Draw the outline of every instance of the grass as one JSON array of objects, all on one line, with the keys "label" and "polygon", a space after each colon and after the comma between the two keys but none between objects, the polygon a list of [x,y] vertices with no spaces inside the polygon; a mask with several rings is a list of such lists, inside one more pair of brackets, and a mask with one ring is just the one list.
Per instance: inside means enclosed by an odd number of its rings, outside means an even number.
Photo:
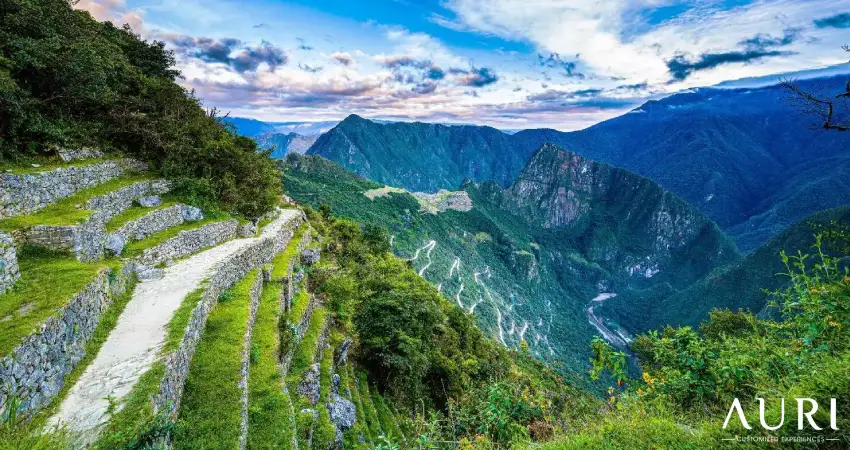
[{"label": "grass", "polygon": [[253,450],[281,448],[288,446],[291,441],[293,430],[287,424],[290,411],[289,400],[282,390],[281,367],[279,356],[278,326],[280,315],[279,297],[282,287],[281,283],[272,281],[266,285],[262,294],[253,330],[252,343],[259,350],[259,357],[251,365],[249,373],[249,419],[247,448]]},{"label": "grass", "polygon": [[[34,174],[50,171],[59,168],[81,167],[115,159],[106,157],[68,161],[64,161],[57,157],[36,157],[14,162],[10,164],[4,163],[8,168],[5,172],[17,175]],[[33,164],[37,164],[39,167],[33,167]]]},{"label": "grass", "polygon": [[364,410],[364,414],[366,421],[367,428],[374,441],[378,440],[377,438],[383,434],[383,433],[377,412],[372,402],[371,395],[366,374],[362,372],[357,375],[357,387],[361,404]]},{"label": "grass", "polygon": [[92,336],[86,346],[83,357],[65,378],[63,387],[59,393],[54,399],[49,407],[39,413],[39,419],[45,419],[52,414],[78,380],[88,366],[96,357],[109,335],[116,325],[121,314],[132,297],[136,282],[135,276],[131,275],[127,281],[125,292],[114,299],[112,303],[103,314]]},{"label": "grass", "polygon": [[382,424],[382,428],[387,435],[392,435],[395,441],[401,441],[404,436],[399,427],[395,416],[386,403],[383,398],[374,388],[370,387],[371,397],[380,423]]},{"label": "grass", "polygon": [[[342,394],[347,387],[351,394],[351,400],[355,407],[355,411],[356,419],[352,428],[344,432],[345,448],[365,448],[372,440],[368,430],[364,429],[366,421],[358,390],[355,387],[352,381],[353,378],[351,366],[352,365],[348,364],[338,372],[340,376],[340,389]],[[361,433],[367,443],[360,443],[359,439]]]},{"label": "grass", "polygon": [[181,304],[170,320],[166,328],[167,332],[165,343],[162,350],[163,355],[177,349],[184,336],[186,328],[192,316],[192,312],[201,300],[206,289],[206,283],[202,283],[200,287],[186,296],[182,301]]},{"label": "grass", "polygon": [[113,217],[106,225],[107,232],[112,232],[129,222],[136,220],[152,212],[168,208],[178,204],[179,202],[175,199],[163,199],[162,203],[158,206],[148,208],[135,205],[127,209],[118,215]]},{"label": "grass", "polygon": [[6,356],[29,335],[37,326],[66,305],[70,298],[95,279],[101,269],[107,267],[102,263],[81,263],[71,256],[28,247],[24,247],[18,254],[18,260],[21,277],[14,286],[0,297],[0,326],[4,330],[0,335],[0,356]]},{"label": "grass", "polygon": [[90,217],[92,211],[83,209],[82,206],[91,198],[103,195],[138,182],[151,180],[152,176],[148,173],[141,173],[121,177],[77,192],[37,212],[31,214],[8,218],[0,221],[0,229],[7,231],[26,228],[36,225],[71,225],[82,222]]},{"label": "grass", "polygon": [[124,254],[128,257],[136,256],[142,253],[145,249],[152,248],[159,245],[176,236],[183,231],[188,231],[197,229],[208,224],[221,221],[221,218],[207,218],[194,222],[187,222],[152,235],[142,240],[136,241],[131,243],[125,247]]},{"label": "grass", "polygon": [[302,224],[295,232],[284,251],[278,254],[273,261],[273,269],[271,279],[274,280],[280,280],[286,277],[290,272],[292,261],[296,257],[301,240],[307,228],[307,224]]},{"label": "grass", "polygon": [[149,443],[151,437],[162,431],[163,425],[154,417],[152,399],[158,393],[162,378],[165,374],[165,363],[160,361],[155,363],[148,371],[144,373],[128,395],[123,407],[119,412],[113,415],[98,439],[91,447],[96,450],[106,450],[146,448],[139,444]]},{"label": "grass", "polygon": [[255,268],[229,291],[233,294],[225,297],[211,312],[191,363],[190,370],[181,402],[178,421],[174,434],[174,446],[175,450],[188,449],[238,449],[241,430],[241,401],[242,391],[240,387],[244,336],[247,329],[250,310],[250,291],[260,271]]},{"label": "grass", "polygon": [[[292,359],[286,380],[291,400],[295,411],[300,411],[305,408],[313,408],[297,392],[297,386],[306,371],[312,363],[313,354],[316,347],[328,313],[325,307],[317,306],[314,310],[310,320],[309,326]],[[297,421],[299,448],[306,447],[305,431],[310,427],[315,426],[312,415],[298,413]]]}]

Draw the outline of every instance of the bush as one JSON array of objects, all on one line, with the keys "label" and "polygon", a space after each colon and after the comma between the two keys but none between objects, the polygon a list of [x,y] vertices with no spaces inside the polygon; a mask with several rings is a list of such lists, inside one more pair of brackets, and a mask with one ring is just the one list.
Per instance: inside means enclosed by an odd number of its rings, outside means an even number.
[{"label": "bush", "polygon": [[275,166],[266,153],[258,153],[254,140],[237,136],[218,120],[216,111],[205,112],[197,98],[174,82],[180,74],[174,68],[175,58],[162,42],[145,42],[127,26],[120,28],[94,20],[87,12],[73,10],[68,0],[5,0],[0,12],[0,160],[11,161],[53,154],[55,146],[92,146],[126,153],[148,161],[165,176],[175,180],[178,192],[186,195],[208,209],[220,209],[253,218],[270,209],[280,192],[279,176]]}]

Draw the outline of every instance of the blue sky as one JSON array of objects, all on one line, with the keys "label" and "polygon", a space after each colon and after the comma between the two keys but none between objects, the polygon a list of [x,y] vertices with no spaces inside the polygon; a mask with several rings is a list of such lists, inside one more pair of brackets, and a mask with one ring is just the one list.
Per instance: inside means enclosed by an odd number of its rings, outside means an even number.
[{"label": "blue sky", "polygon": [[331,0],[259,1],[211,0],[81,0],[76,7],[89,11],[97,19],[129,24],[145,38],[165,41],[175,52],[185,87],[194,89],[207,106],[216,106],[234,115],[270,121],[308,121],[339,120],[352,113],[377,119],[486,124],[504,128],[551,127],[566,130],[581,128],[620,114],[649,99],[688,89],[736,80],[846,64],[848,56],[840,47],[850,43],[850,0],[392,0],[348,1]]}]

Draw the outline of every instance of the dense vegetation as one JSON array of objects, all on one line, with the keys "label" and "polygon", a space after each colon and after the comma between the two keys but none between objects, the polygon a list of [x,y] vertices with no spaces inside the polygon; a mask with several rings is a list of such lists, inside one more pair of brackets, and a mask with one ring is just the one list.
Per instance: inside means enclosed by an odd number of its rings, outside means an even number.
[{"label": "dense vegetation", "polygon": [[[310,272],[309,279],[342,333],[355,338],[353,355],[357,363],[377,385],[378,390],[398,414],[410,446],[419,438],[425,442],[442,443],[474,442],[480,447],[507,448],[513,443],[550,439],[556,428],[561,429],[571,419],[593,411],[597,401],[574,387],[531,356],[526,348],[508,350],[483,335],[471,316],[447,301],[406,263],[389,253],[388,236],[383,229],[331,217],[329,208],[323,208],[324,214],[307,209],[311,224],[328,239],[322,263]],[[390,432],[385,439],[390,448],[400,442],[401,437]],[[387,406],[375,405],[378,414]]]},{"label": "dense vegetation", "polygon": [[96,21],[86,12],[73,10],[68,0],[5,0],[0,7],[0,161],[11,164],[51,155],[56,146],[73,148],[86,146],[133,155],[150,162],[164,175],[177,183],[178,192],[193,198],[200,206],[257,217],[271,207],[280,191],[274,166],[253,140],[236,135],[218,120],[215,111],[205,112],[197,98],[174,82],[180,74],[174,69],[175,59],[163,42],[145,42],[129,28]]},{"label": "dense vegetation", "polygon": [[[717,310],[697,329],[668,327],[639,336],[631,346],[639,358],[643,373],[640,379],[625,381],[625,392],[611,395],[610,402],[619,405],[617,412],[607,415],[600,425],[579,436],[572,436],[551,448],[602,448],[602,436],[616,436],[614,444],[604,448],[638,448],[663,447],[664,443],[679,448],[715,448],[727,445],[737,448],[762,448],[765,442],[723,442],[722,425],[735,398],[740,400],[752,431],[744,429],[736,414],[732,416],[727,432],[736,436],[774,437],[784,447],[807,448],[846,448],[850,441],[847,430],[850,425],[850,386],[846,375],[850,358],[847,335],[850,324],[850,271],[845,263],[850,251],[850,231],[845,224],[834,224],[816,235],[809,253],[778,255],[791,285],[772,293],[773,304],[781,313],[781,320],[761,320],[749,313]],[[618,379],[625,380],[623,355],[600,340],[594,343],[594,374],[611,370]],[[816,432],[807,422],[802,430],[797,429],[797,407],[794,398],[813,398],[822,406],[813,417],[822,430]],[[765,399],[765,423],[772,427],[785,421],[783,426],[772,432],[759,427],[759,404],[757,398]],[[835,429],[830,426],[830,401],[833,397],[837,402]],[[783,416],[781,398],[786,400]]]},{"label": "dense vegetation", "polygon": [[[579,131],[567,133],[548,129],[524,130],[510,136],[487,127],[451,127],[420,123],[382,124],[351,116],[320,138],[308,152],[329,158],[346,168],[376,181],[410,190],[457,189],[465,178],[477,181],[495,180],[504,187],[513,181],[535,149],[548,142],[588,158],[621,167],[647,177],[708,215],[746,252],[753,251],[795,223],[817,212],[850,203],[850,190],[842,175],[850,171],[850,134],[824,131],[816,120],[801,116],[788,99],[788,93],[781,85],[752,89],[706,88],[648,102],[632,112]],[[838,77],[829,79],[801,80],[796,86],[809,92],[843,92],[847,79]]]},{"label": "dense vegetation", "polygon": [[[456,304],[474,312],[480,329],[516,349],[524,338],[533,355],[550,362],[559,361],[566,369],[582,372],[587,368],[588,345],[597,331],[588,321],[587,308],[600,292],[611,292],[634,301],[662,299],[685,287],[721,264],[738,258],[732,243],[706,218],[647,179],[603,165],[592,165],[606,191],[586,197],[591,211],[567,227],[544,227],[556,205],[559,189],[568,189],[572,181],[562,174],[548,177],[549,167],[560,167],[560,159],[568,156],[544,150],[528,164],[529,179],[545,172],[539,200],[525,197],[524,186],[503,191],[496,183],[467,183],[463,187],[473,203],[470,211],[449,210],[436,214],[422,213],[416,197],[400,191],[370,199],[363,193],[381,186],[359,177],[320,157],[289,155],[284,168],[284,190],[296,200],[316,207],[327,203],[339,216],[351,218],[365,224],[386,228],[393,237],[393,252],[409,259],[419,255],[413,263],[417,272]],[[689,218],[697,237],[666,255],[654,251],[656,240],[653,213],[663,203],[671,214]],[[646,261],[649,256],[663,269],[649,278],[631,276],[626,268]],[[632,310],[627,302],[619,310],[626,316]],[[432,240],[436,242],[430,251],[425,246]],[[677,316],[664,316],[675,323]]]}]

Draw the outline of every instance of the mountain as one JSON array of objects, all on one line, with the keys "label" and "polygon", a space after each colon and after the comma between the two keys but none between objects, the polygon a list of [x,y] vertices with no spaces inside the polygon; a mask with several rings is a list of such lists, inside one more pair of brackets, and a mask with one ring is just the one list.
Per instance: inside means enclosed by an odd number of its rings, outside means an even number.
[{"label": "mountain", "polygon": [[379,124],[352,114],[334,128],[320,137],[308,152],[335,161],[343,167],[373,180],[389,185],[417,191],[435,192],[441,188],[456,189],[466,178],[478,181],[493,180],[505,187],[518,175],[535,148],[518,151],[510,136],[494,128],[473,126],[451,126],[416,122]]},{"label": "mountain", "polygon": [[260,146],[266,148],[274,147],[271,157],[275,159],[281,159],[291,152],[299,154],[305,154],[312,144],[318,139],[318,135],[310,136],[303,136],[293,132],[288,133],[272,132],[259,135],[255,138]]},{"label": "mountain", "polygon": [[[742,259],[715,270],[687,288],[659,302],[644,301],[621,297],[609,301],[601,308],[603,313],[610,315],[629,329],[646,330],[663,327],[668,324],[670,317],[677,317],[680,324],[698,325],[712,308],[745,309],[756,313],[764,312],[770,297],[765,291],[769,292],[784,288],[789,279],[781,274],[788,272],[779,254],[783,251],[789,255],[812,253],[812,246],[815,242],[814,234],[821,229],[828,228],[833,223],[850,224],[850,207],[841,207],[816,214],[794,225]],[[629,310],[629,314],[623,315],[617,311]],[[828,250],[834,250],[828,245]]]},{"label": "mountain", "polygon": [[275,127],[271,124],[254,119],[249,118],[233,117],[228,116],[223,118],[223,121],[228,124],[233,126],[238,134],[252,138],[263,134],[273,132],[275,131]]},{"label": "mountain", "polygon": [[[590,158],[628,169],[652,179],[706,213],[734,238],[743,251],[750,252],[793,224],[816,212],[850,203],[850,183],[847,176],[850,166],[850,135],[817,129],[815,121],[794,109],[783,87],[775,85],[757,89],[700,89],[649,102],[627,114],[578,132],[564,133],[553,130],[528,130],[517,133],[520,149],[535,148],[546,141],[556,143]],[[840,90],[846,78],[839,77],[799,82],[803,88],[819,91]]]},{"label": "mountain", "polygon": [[[749,253],[796,222],[816,212],[850,203],[850,134],[817,130],[813,119],[803,116],[789,102],[785,89],[777,85],[753,89],[706,88],[694,90],[647,103],[629,113],[581,131],[567,133],[548,129],[524,130],[511,135],[488,127],[435,125],[420,123],[379,124],[352,115],[317,141],[307,153],[321,155],[367,178],[406,189],[434,192],[440,189],[456,189],[465,178],[477,181],[494,180],[504,187],[513,181],[536,148],[551,142],[591,159],[624,168],[648,178],[700,209],[733,237],[741,250]],[[803,89],[840,90],[843,77],[799,81]]]},{"label": "mountain", "polygon": [[370,181],[318,156],[288,156],[284,171],[284,190],[291,198],[317,206],[327,203],[336,214],[389,229],[393,252],[410,260],[416,271],[456,304],[476,316],[480,327],[505,345],[516,348],[525,339],[534,355],[549,360],[560,359],[571,369],[586,370],[588,342],[599,332],[623,346],[631,332],[595,312],[604,300],[626,294],[639,299],[661,291],[670,296],[711,271],[740,257],[734,245],[707,217],[644,177],[578,156],[547,144],[535,152],[514,183],[504,188],[494,181],[462,183],[461,191],[432,194],[409,192]]},{"label": "mountain", "polygon": [[303,136],[317,136],[328,131],[337,125],[340,121],[335,121],[303,122],[271,122],[277,132],[284,133],[288,133],[293,132]]}]

